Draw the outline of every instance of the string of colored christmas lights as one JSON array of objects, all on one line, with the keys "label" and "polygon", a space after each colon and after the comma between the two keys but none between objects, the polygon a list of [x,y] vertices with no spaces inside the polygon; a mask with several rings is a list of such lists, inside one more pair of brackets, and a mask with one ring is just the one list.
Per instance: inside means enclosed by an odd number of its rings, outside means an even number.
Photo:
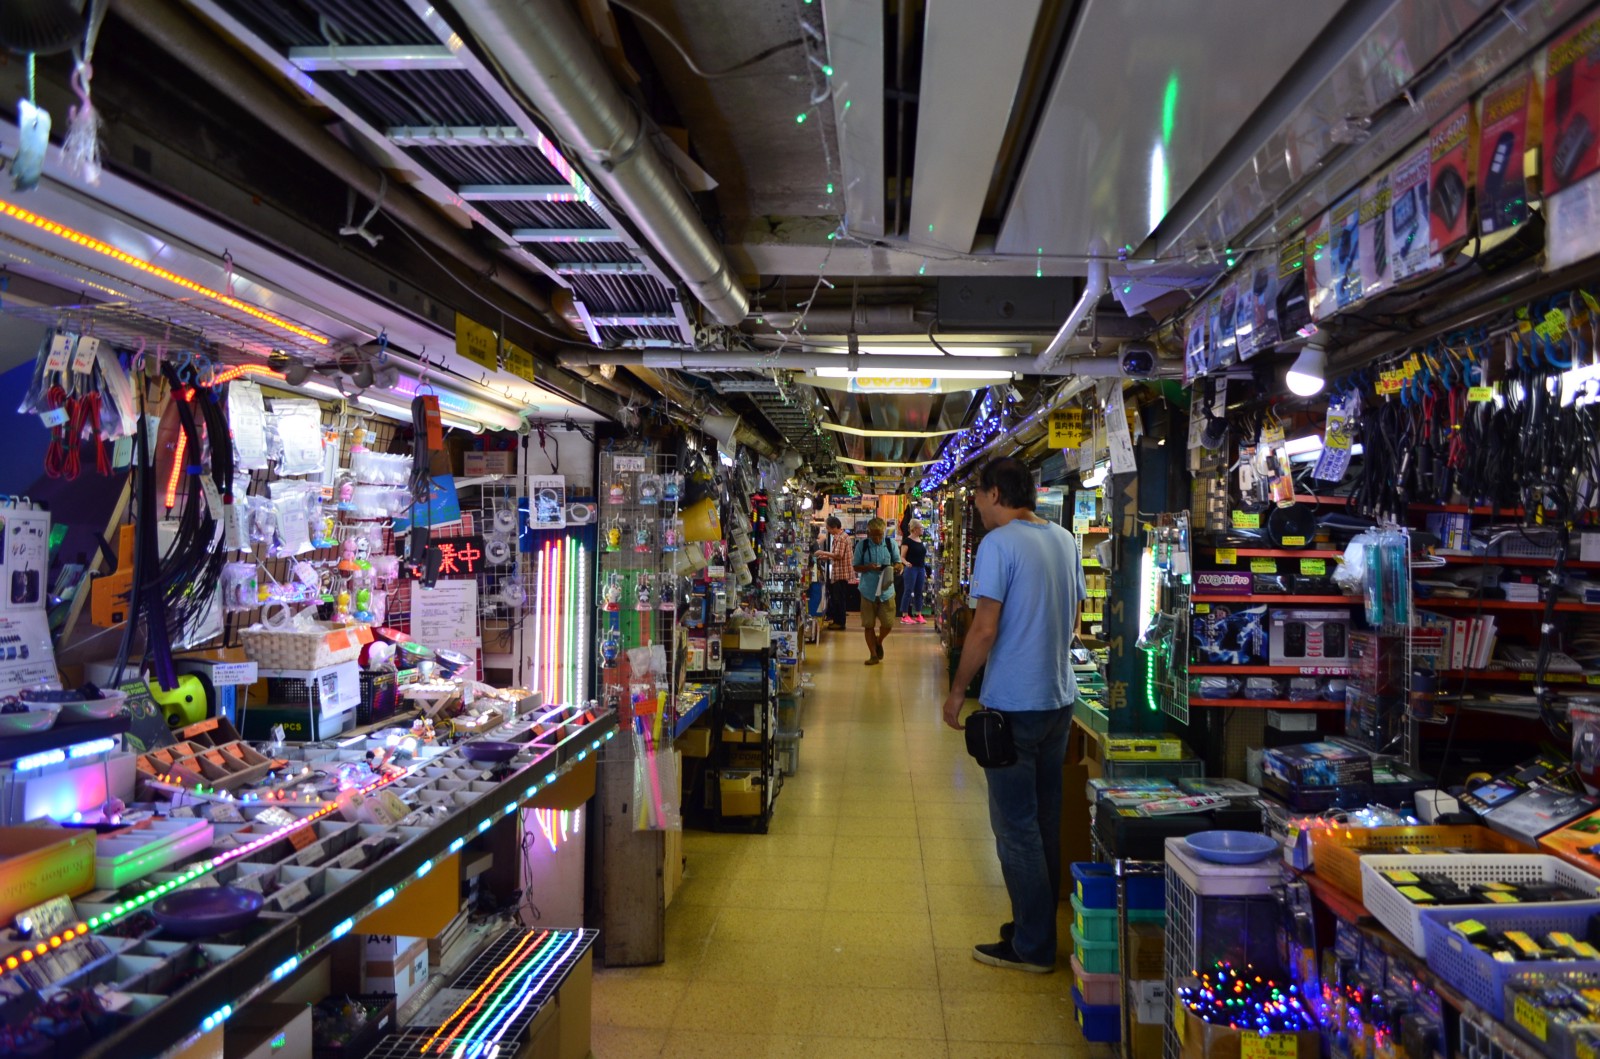
[{"label": "string of colored christmas lights", "polygon": [[947,442],[920,482],[920,486],[926,493],[943,485],[970,456],[984,447],[1000,433],[1005,419],[1004,408],[995,398],[993,389],[989,389],[979,404],[978,414],[972,424]]},{"label": "string of colored christmas lights", "polygon": [[1199,984],[1179,986],[1178,995],[1185,1008],[1208,1024],[1262,1034],[1293,1033],[1317,1028],[1317,1020],[1304,1002],[1295,984],[1282,985],[1259,974],[1248,964],[1238,971],[1230,963],[1220,962],[1211,971],[1199,975]]}]

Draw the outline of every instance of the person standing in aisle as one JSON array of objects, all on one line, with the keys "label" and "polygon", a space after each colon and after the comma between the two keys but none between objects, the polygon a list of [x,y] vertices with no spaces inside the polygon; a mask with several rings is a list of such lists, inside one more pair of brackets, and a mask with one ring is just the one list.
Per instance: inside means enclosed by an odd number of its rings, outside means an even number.
[{"label": "person standing in aisle", "polygon": [[894,542],[886,539],[887,523],[881,518],[874,518],[868,523],[867,537],[856,542],[853,560],[854,568],[860,575],[861,609],[864,633],[869,652],[865,665],[879,665],[883,658],[883,641],[891,631],[895,610],[894,577],[902,567],[900,552]]},{"label": "person standing in aisle", "polygon": [[978,545],[971,582],[976,611],[943,712],[944,723],[959,731],[966,690],[980,667],[985,667],[979,702],[1003,713],[1014,735],[1018,760],[1009,767],[986,770],[990,819],[1014,920],[1000,927],[1000,942],[976,945],[972,956],[981,963],[1039,973],[1053,971],[1057,953],[1056,913],[1061,883],[1060,825],[1062,806],[1062,775],[1076,685],[1070,657],[1074,618],[1087,591],[1077,542],[1065,528],[1035,515],[1036,492],[1031,473],[1020,460],[1004,458],[991,461],[980,470],[974,500],[987,532]]},{"label": "person standing in aisle", "polygon": [[906,526],[907,539],[904,548],[905,565],[900,620],[902,624],[927,624],[923,612],[925,608],[924,592],[927,584],[927,546],[922,542],[923,531],[920,522],[910,519]]},{"label": "person standing in aisle", "polygon": [[827,587],[826,614],[829,628],[836,630],[846,629],[847,599],[849,582],[852,574],[852,553],[850,537],[844,532],[840,519],[835,516],[829,516],[826,521],[828,532],[824,547],[817,552],[818,559],[830,561],[830,581]]}]

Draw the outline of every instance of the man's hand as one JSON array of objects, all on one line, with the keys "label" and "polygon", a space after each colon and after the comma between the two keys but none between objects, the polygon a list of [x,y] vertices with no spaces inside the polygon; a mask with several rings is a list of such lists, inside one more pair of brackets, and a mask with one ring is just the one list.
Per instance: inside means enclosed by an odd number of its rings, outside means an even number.
[{"label": "man's hand", "polygon": [[942,712],[944,723],[958,731],[963,731],[964,727],[960,719],[960,714],[965,703],[965,696],[962,686],[953,686],[944,703]]}]

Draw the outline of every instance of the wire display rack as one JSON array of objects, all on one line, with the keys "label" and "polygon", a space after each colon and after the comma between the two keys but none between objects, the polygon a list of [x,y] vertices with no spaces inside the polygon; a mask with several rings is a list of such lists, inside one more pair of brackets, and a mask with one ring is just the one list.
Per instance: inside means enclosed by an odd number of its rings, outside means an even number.
[{"label": "wire display rack", "polygon": [[[602,702],[617,709],[623,725],[632,725],[635,699],[648,694],[652,703],[660,702],[668,720],[676,720],[676,687],[672,678],[681,580],[675,568],[681,539],[676,487],[667,489],[678,470],[676,456],[644,451],[606,451],[600,456],[600,572],[594,602],[602,608],[597,623],[601,668]],[[635,664],[642,658],[629,649],[658,647],[667,653],[665,672],[659,674]]]},{"label": "wire display rack", "polygon": [[[35,306],[7,303],[0,311],[0,315],[91,334],[122,349],[202,354],[224,364],[263,359],[278,350],[309,356],[330,357],[341,348],[311,330],[266,310],[255,309],[239,298],[232,304],[212,299],[195,297],[128,301],[86,302],[62,306]],[[271,321],[280,320],[295,331]]]}]

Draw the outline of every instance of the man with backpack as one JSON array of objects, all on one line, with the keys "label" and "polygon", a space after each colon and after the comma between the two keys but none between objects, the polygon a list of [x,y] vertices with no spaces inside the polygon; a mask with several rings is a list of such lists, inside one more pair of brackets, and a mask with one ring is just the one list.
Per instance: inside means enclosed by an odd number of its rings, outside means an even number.
[{"label": "man with backpack", "polygon": [[867,537],[856,542],[853,557],[854,568],[860,575],[861,610],[864,633],[870,656],[864,664],[871,666],[880,664],[883,658],[883,640],[889,633],[896,616],[895,607],[894,579],[903,566],[898,546],[886,537],[887,523],[881,518],[874,518],[868,524]]}]

